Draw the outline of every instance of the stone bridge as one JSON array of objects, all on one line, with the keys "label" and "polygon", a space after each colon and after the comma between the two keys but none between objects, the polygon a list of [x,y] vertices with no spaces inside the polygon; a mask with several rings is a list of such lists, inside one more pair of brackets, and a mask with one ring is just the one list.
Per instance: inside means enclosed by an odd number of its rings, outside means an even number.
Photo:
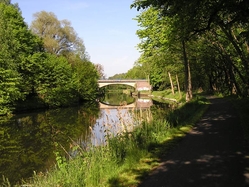
[{"label": "stone bridge", "polygon": [[98,84],[100,88],[108,85],[115,85],[119,84],[132,86],[133,87],[138,91],[151,91],[152,86],[150,84],[148,80],[100,80],[99,79]]}]

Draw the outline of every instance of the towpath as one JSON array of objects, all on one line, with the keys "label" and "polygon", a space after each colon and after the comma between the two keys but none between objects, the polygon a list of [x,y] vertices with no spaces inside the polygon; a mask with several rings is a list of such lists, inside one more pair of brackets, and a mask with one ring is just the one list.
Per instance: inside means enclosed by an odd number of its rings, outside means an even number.
[{"label": "towpath", "polygon": [[224,99],[218,98],[210,97],[211,105],[206,113],[191,131],[182,139],[180,143],[167,154],[163,159],[162,163],[155,169],[151,173],[138,187],[244,187],[249,186],[249,156],[248,149],[243,138],[243,133],[239,123],[239,118],[231,104],[231,103]]}]

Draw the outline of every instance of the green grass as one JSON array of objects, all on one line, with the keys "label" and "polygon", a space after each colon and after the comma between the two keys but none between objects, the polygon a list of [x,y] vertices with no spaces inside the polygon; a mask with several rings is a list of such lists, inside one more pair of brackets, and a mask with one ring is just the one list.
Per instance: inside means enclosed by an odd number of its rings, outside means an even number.
[{"label": "green grass", "polygon": [[186,94],[182,92],[181,95],[179,92],[175,92],[175,94],[172,94],[171,90],[165,90],[163,91],[154,91],[150,94],[153,96],[153,100],[156,100],[160,102],[170,101],[172,99],[179,103],[180,102],[185,102],[185,98]]},{"label": "green grass", "polygon": [[91,147],[86,151],[77,146],[73,149],[78,152],[78,156],[76,158],[67,160],[63,157],[57,154],[57,166],[52,170],[47,173],[34,174],[34,176],[30,181],[26,181],[26,184],[37,187],[50,186],[62,187],[73,186],[100,187],[125,187],[129,186],[134,187],[138,185],[151,170],[151,169],[159,164],[160,160],[167,152],[171,148],[188,132],[208,107],[207,101],[203,98],[199,98],[181,106],[167,115],[166,120],[160,119],[151,119],[151,115],[149,111],[145,113],[139,112],[134,114],[137,118],[140,124],[131,131],[129,125],[131,124],[121,124],[124,126],[124,130],[114,137],[110,136],[104,146]]}]

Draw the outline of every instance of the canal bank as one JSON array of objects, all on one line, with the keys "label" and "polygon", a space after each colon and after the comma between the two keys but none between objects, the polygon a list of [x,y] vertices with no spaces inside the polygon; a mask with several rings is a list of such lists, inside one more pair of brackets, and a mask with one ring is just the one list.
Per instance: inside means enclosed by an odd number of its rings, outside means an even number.
[{"label": "canal bank", "polygon": [[[155,115],[158,109],[163,109],[166,113],[167,105],[158,103],[154,105],[149,98],[145,99],[141,99],[134,104],[131,109],[126,106],[120,106],[120,103],[134,103],[137,99],[129,97],[129,95],[120,93],[115,96],[111,95],[107,96],[105,102],[111,104],[111,108],[101,108],[100,103],[96,102],[86,103],[78,106],[52,109],[31,111],[29,110],[9,117],[1,118],[0,137],[1,148],[0,150],[1,156],[0,161],[0,175],[8,178],[12,185],[23,179],[26,179],[32,176],[34,172],[38,173],[47,171],[54,167],[57,163],[57,159],[58,155],[69,157],[68,153],[71,152],[73,147],[80,142],[82,147],[89,145],[97,141],[103,141],[103,126],[111,126],[111,122],[119,123],[119,120],[124,121],[133,116],[131,110],[144,111],[150,111],[150,107]],[[115,108],[113,108],[114,104],[119,105]],[[135,109],[136,106],[140,109]]]},{"label": "canal bank", "polygon": [[[92,149],[93,152],[82,153],[81,157],[74,159],[69,162],[57,163],[59,165],[56,170],[51,172],[47,177],[36,176],[31,185],[40,186],[48,185],[46,186],[60,185],[64,186],[68,184],[88,186],[105,186],[119,184],[125,184],[126,182],[137,183],[139,181],[128,181],[126,173],[128,171],[132,171],[140,165],[139,163],[146,161],[150,158],[152,162],[156,164],[156,160],[152,161],[153,157],[156,159],[157,150],[163,145],[165,140],[182,136],[187,128],[183,128],[181,124],[176,124],[177,121],[173,119],[174,114],[169,114],[173,124],[178,126],[172,128],[171,125],[158,116],[158,120],[154,120],[149,123],[145,123],[139,128],[132,132],[120,134],[111,140],[107,147],[106,146],[102,146]],[[186,106],[191,108],[183,108],[178,110],[177,113],[184,117],[180,121],[189,121],[187,127],[197,118],[200,114],[201,108],[205,108],[202,102],[196,102],[196,104],[189,104]],[[190,112],[194,118],[186,120],[185,116],[189,116]],[[128,177],[130,178],[135,177],[134,173]],[[150,111],[146,116],[152,115]],[[150,155],[152,150],[154,156]],[[59,183],[52,183],[52,181],[56,181]],[[187,111],[188,115],[184,115]],[[88,167],[88,169],[84,169],[84,167]]]}]

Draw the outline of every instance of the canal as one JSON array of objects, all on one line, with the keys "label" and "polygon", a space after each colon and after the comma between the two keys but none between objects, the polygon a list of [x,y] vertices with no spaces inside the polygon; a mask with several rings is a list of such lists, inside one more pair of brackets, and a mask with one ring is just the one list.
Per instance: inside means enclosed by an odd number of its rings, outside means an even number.
[{"label": "canal", "polygon": [[[80,106],[67,108],[53,109],[43,111],[18,114],[11,117],[0,117],[0,184],[2,184],[2,176],[7,177],[11,184],[14,184],[21,180],[31,177],[34,173],[45,172],[56,165],[55,154],[59,152],[61,154],[67,155],[76,143],[85,148],[90,145],[99,145],[105,143],[105,137],[107,132],[116,135],[119,131],[126,130],[131,130],[137,123],[135,114],[141,114],[145,113],[146,116],[151,116],[151,118],[163,118],[169,109],[168,104],[154,101],[149,98],[135,98],[128,95],[120,94],[108,94],[98,102],[86,103]],[[130,124],[129,127],[122,125],[124,124]]]}]

